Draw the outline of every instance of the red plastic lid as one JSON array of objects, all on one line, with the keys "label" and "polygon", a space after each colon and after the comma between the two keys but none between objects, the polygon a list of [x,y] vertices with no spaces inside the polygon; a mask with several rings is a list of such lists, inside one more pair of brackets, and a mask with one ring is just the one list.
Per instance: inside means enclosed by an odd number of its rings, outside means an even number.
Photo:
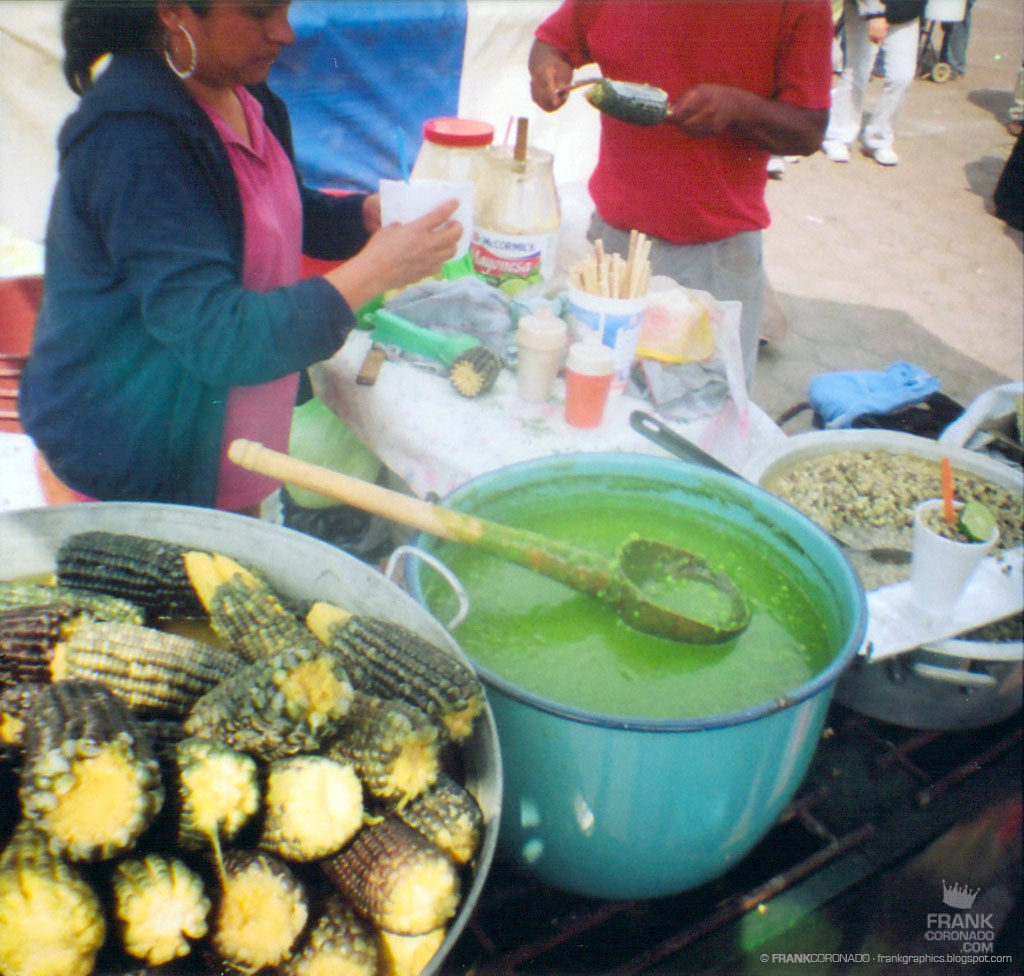
[{"label": "red plastic lid", "polygon": [[493,126],[481,121],[451,117],[444,117],[427,120],[423,125],[423,135],[426,140],[439,145],[464,147],[483,146],[491,144],[494,136]]}]

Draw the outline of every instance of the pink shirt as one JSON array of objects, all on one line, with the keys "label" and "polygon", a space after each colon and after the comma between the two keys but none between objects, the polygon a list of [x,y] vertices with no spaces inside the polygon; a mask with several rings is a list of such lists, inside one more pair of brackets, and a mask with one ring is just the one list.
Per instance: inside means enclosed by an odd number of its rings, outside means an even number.
[{"label": "pink shirt", "polygon": [[[265,124],[262,109],[257,100],[242,87],[235,90],[242,104],[251,142],[247,146],[214,109],[204,107],[224,143],[238,184],[244,223],[244,257],[242,283],[245,288],[263,292],[294,283],[300,278],[302,231],[302,208],[294,171],[287,154]],[[226,448],[237,437],[258,441],[278,451],[287,452],[299,377],[296,372],[269,383],[231,388],[228,394],[217,491],[216,508],[236,511],[256,505],[275,491],[281,483],[245,470],[226,459]]]}]

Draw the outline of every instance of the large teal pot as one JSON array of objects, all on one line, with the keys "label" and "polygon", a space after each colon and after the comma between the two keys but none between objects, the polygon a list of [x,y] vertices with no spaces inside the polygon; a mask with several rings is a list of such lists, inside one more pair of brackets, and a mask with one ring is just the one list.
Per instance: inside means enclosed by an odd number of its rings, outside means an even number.
[{"label": "large teal pot", "polygon": [[[724,873],[746,855],[770,829],[799,786],[817,746],[835,683],[861,644],[866,622],[866,600],[858,578],[831,538],[794,509],[749,483],[675,460],[618,454],[581,454],[527,462],[484,475],[454,491],[445,505],[500,521],[500,498],[537,485],[613,476],[656,479],[684,505],[696,505],[762,540],[784,565],[792,565],[807,579],[836,639],[825,668],[781,698],[740,711],[680,720],[646,720],[604,715],[569,707],[516,687],[474,660],[487,688],[498,729],[504,777],[499,849],[543,880],[562,889],[596,897],[645,898],[671,894],[700,885]],[[425,603],[425,571],[417,560],[408,571],[412,596]],[[416,545],[428,551],[438,549],[435,540],[420,536]]]}]

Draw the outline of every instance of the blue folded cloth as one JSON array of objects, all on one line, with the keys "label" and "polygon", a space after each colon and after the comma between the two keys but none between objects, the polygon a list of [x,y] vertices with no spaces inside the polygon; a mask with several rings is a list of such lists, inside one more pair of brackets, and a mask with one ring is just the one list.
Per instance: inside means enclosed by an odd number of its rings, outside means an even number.
[{"label": "blue folded cloth", "polygon": [[859,417],[870,414],[884,414],[921,401],[940,389],[940,381],[919,367],[904,361],[896,361],[883,371],[844,371],[822,374],[813,380],[809,387],[808,401],[826,428],[849,427]]}]

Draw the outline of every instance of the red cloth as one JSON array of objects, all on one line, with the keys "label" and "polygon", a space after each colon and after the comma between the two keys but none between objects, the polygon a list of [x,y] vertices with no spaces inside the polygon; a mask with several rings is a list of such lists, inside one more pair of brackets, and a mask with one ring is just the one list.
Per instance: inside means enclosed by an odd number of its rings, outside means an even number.
[{"label": "red cloth", "polygon": [[[665,90],[672,102],[696,82],[713,82],[737,87],[808,109],[828,109],[830,101],[833,26],[830,0],[567,0],[536,30],[537,37],[563,51],[575,68],[596,62],[606,78],[654,85]],[[608,223],[623,230],[634,229],[677,244],[704,243],[768,226],[770,219],[764,196],[768,152],[731,136],[692,139],[671,124],[637,127],[602,115],[599,160],[588,185],[598,213]]]},{"label": "red cloth", "polygon": [[[302,239],[302,209],[294,170],[283,148],[265,125],[261,106],[243,87],[235,91],[241,100],[250,136],[250,145],[243,142],[217,113],[207,107],[207,113],[223,139],[238,183],[245,228],[243,286],[263,292],[299,281]],[[286,454],[299,377],[294,373],[268,383],[231,388],[228,397],[222,442],[216,508],[237,511],[253,507],[274,492],[281,482],[241,469],[227,458],[226,449],[235,438],[253,439]]]}]

